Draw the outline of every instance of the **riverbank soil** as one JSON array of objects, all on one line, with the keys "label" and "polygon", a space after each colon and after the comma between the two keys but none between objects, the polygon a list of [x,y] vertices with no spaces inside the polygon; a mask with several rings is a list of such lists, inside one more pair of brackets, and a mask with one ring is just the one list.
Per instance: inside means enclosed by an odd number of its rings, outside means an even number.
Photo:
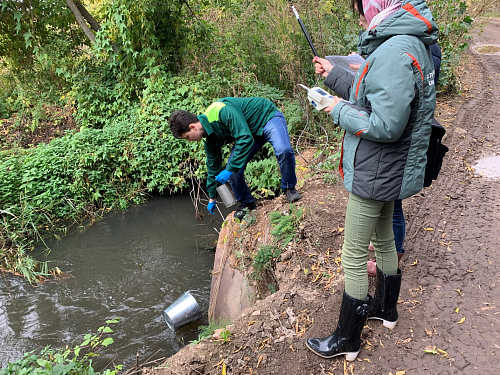
[{"label": "riverbank soil", "polygon": [[[441,98],[435,115],[448,131],[444,143],[450,148],[438,180],[419,194],[404,201],[407,222],[406,253],[401,265],[403,276],[400,298],[398,302],[399,320],[393,332],[376,321],[368,322],[362,333],[362,346],[357,360],[348,364],[343,358],[323,359],[306,349],[305,340],[309,337],[323,337],[329,335],[336,327],[344,283],[340,260],[347,193],[341,183],[328,185],[324,176],[316,174],[306,179],[300,188],[303,198],[296,204],[305,210],[295,241],[286,248],[274,272],[278,290],[266,297],[264,292],[253,306],[244,310],[228,329],[231,333],[228,340],[217,338],[206,339],[197,345],[188,345],[159,368],[144,369],[142,374],[290,374],[332,374],[411,375],[415,374],[464,375],[498,374],[500,370],[500,276],[497,261],[500,255],[500,197],[499,180],[477,175],[473,167],[480,158],[500,155],[500,54],[476,53],[477,46],[496,45],[500,39],[500,20],[492,20],[482,34],[475,37],[461,64],[462,95],[451,98]],[[253,253],[269,236],[269,211],[287,212],[289,206],[282,196],[275,200],[260,202],[255,223],[243,224],[233,238],[235,251]],[[373,295],[373,279],[369,290]]]}]

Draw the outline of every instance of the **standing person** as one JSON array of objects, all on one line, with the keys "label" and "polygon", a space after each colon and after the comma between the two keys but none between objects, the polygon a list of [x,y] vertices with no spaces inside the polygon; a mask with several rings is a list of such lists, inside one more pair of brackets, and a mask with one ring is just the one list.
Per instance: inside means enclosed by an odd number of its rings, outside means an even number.
[{"label": "standing person", "polygon": [[[398,259],[398,263],[405,254],[404,245],[406,230],[406,223],[402,204],[402,200],[399,199],[394,202],[393,228],[395,239],[395,243]],[[437,87],[439,76],[441,61],[441,50],[437,44],[432,44],[430,48],[434,66],[434,83]],[[368,275],[372,277],[376,277],[376,262],[369,260],[367,264]],[[434,127],[442,127],[434,118],[432,125]],[[429,186],[424,183],[424,187]],[[374,250],[371,244],[371,250]]]},{"label": "standing person", "polygon": [[[352,81],[354,77],[344,69],[339,67],[335,67],[326,59],[316,57],[313,61],[315,64],[316,73],[323,75],[326,78],[324,82],[326,86],[334,90],[343,99],[348,100],[350,95]],[[397,199],[394,203],[393,226],[398,263],[404,255],[405,251],[403,246],[406,232],[406,223],[402,204],[402,200]],[[432,44],[430,48],[434,65],[434,83],[436,87],[438,82],[441,62],[441,50],[437,44]],[[368,276],[372,277],[376,277],[376,261],[369,260],[367,263]],[[433,126],[433,133],[437,129],[440,139],[444,134],[444,128],[438,123],[436,119],[433,119],[432,128]],[[426,171],[426,180],[423,187],[430,186],[431,180]],[[358,70],[360,65],[351,65],[350,68],[354,70]],[[373,243],[370,243],[369,250],[374,251]],[[364,22],[359,24],[363,25]]]},{"label": "standing person", "polygon": [[[394,200],[405,198],[417,193],[423,188],[426,156],[435,104],[434,70],[429,46],[436,42],[438,29],[424,0],[351,0],[352,9],[359,14],[361,24],[365,30],[358,40],[358,53],[368,56],[356,74],[352,83],[348,102],[334,96],[334,104],[324,110],[330,113],[335,123],[345,130],[340,170],[346,189],[350,192],[346,213],[342,262],[345,274],[345,288],[336,330],[327,338],[309,338],[306,343],[307,347],[319,356],[330,358],[345,354],[347,360],[352,361],[357,357],[361,344],[360,335],[367,318],[382,320],[385,327],[394,328],[398,319],[397,304],[401,283],[401,273],[398,266],[392,223]],[[367,266],[368,246],[372,238],[374,244],[377,263],[377,276],[376,291],[372,301],[368,294],[368,281]],[[339,79],[339,88],[346,77],[340,74],[334,79]]]},{"label": "standing person", "polygon": [[[244,178],[244,172],[248,163],[267,141],[274,149],[281,173],[281,188],[290,204],[302,198],[295,188],[297,181],[295,170],[295,157],[288,133],[286,120],[283,115],[269,99],[255,97],[249,98],[237,98],[227,97],[218,100],[210,105],[203,114],[198,115],[182,110],[177,110],[173,112],[169,120],[171,130],[174,137],[184,139],[190,142],[204,140],[206,153],[206,162],[208,171],[207,182],[207,190],[209,201],[207,208],[210,213],[214,214],[216,203],[216,189],[217,183],[223,184],[229,181],[236,198],[240,205],[233,217],[241,220],[248,211],[256,208],[255,200]],[[234,142],[226,168],[222,169],[222,160],[221,147],[230,142]]]}]

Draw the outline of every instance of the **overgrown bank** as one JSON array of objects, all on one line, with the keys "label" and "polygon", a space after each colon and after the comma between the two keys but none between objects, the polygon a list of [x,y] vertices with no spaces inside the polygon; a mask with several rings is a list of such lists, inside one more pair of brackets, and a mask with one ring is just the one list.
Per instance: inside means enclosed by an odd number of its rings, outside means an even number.
[{"label": "overgrown bank", "polygon": [[[153,192],[173,192],[203,181],[205,170],[203,152],[200,145],[187,145],[174,140],[166,127],[168,116],[176,107],[199,112],[217,98],[225,96],[263,96],[275,101],[284,113],[295,141],[304,134],[302,147],[323,142],[324,133],[316,125],[321,124],[330,132],[335,130],[327,117],[312,110],[304,101],[304,93],[294,88],[298,82],[313,86],[315,81],[309,48],[286,1],[277,0],[247,4],[236,2],[207,2],[188,7],[181,1],[169,2],[158,8],[154,0],[84,3],[101,25],[94,42],[87,41],[67,8],[59,9],[58,5],[26,7],[24,3],[2,0],[2,12],[0,52],[2,65],[0,103],[3,133],[0,160],[1,231],[0,235],[1,269],[22,275],[33,282],[49,274],[47,268],[31,259],[28,253],[47,236],[62,236],[73,225],[87,226],[108,211],[144,201]],[[317,46],[327,54],[345,54],[355,49],[357,26],[347,3],[324,1],[312,8],[306,0],[295,3]],[[454,65],[458,52],[464,48],[473,14],[484,12],[484,2],[478,1],[469,9],[464,2],[430,1],[443,32],[440,43],[443,53],[442,87],[447,90],[455,86]],[[27,148],[16,138],[7,137],[14,132],[33,134],[45,124],[62,122],[60,112],[54,108],[74,108],[76,123],[72,130],[46,144]],[[248,181],[258,196],[272,196],[279,184],[268,149],[248,167]]]}]

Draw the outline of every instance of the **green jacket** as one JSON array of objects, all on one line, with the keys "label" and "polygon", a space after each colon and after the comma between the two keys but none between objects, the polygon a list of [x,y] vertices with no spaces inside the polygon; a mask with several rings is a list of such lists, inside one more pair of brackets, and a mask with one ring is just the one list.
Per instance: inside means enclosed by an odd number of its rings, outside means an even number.
[{"label": "green jacket", "polygon": [[205,131],[205,138],[206,162],[208,171],[207,182],[207,192],[210,198],[215,198],[217,183],[214,178],[222,169],[222,156],[221,149],[225,144],[235,142],[233,155],[226,169],[232,172],[238,172],[244,165],[254,143],[254,136],[260,136],[266,123],[275,115],[278,109],[269,99],[255,97],[249,98],[237,98],[227,97],[218,100],[209,106],[203,114],[197,116]]},{"label": "green jacket", "polygon": [[423,186],[428,145],[435,105],[434,66],[429,46],[437,42],[438,30],[431,13],[424,0],[403,0],[402,7],[389,18],[376,27],[361,34],[358,44],[358,52],[368,57],[355,76],[350,94],[349,102],[345,101],[335,106],[331,113],[334,121],[344,129],[342,160],[340,166],[347,190],[364,198],[381,201],[391,201],[408,197],[419,192]]}]

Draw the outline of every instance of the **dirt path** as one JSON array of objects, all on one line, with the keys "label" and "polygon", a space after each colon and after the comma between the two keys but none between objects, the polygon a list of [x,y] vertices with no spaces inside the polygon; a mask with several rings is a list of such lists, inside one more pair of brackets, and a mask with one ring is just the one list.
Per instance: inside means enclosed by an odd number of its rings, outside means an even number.
[{"label": "dirt path", "polygon": [[[185,347],[161,368],[144,370],[144,374],[312,374],[367,374],[404,375],[423,374],[476,375],[500,373],[500,273],[496,263],[500,253],[500,180],[478,177],[472,168],[479,159],[486,156],[500,156],[500,54],[493,55],[479,54],[472,49],[463,62],[463,95],[440,104],[436,116],[447,128],[446,144],[450,149],[438,181],[419,195],[405,200],[404,207],[407,214],[406,255],[402,265],[403,279],[399,305],[400,318],[394,332],[382,327],[379,322],[369,322],[363,332],[363,345],[357,361],[348,364],[342,359],[325,360],[311,353],[304,345],[306,337],[326,336],[335,329],[343,287],[343,278],[339,263],[346,196],[342,183],[332,186],[327,185],[322,178],[311,178],[300,188],[304,198],[297,204],[306,211],[298,242],[288,248],[286,259],[277,264],[275,275],[280,289],[248,309],[228,328],[231,332],[230,342],[214,339]],[[287,205],[281,198],[262,203],[256,223],[244,230],[248,245],[240,238],[235,243],[238,251],[252,252],[269,231],[266,215],[271,211],[286,209]],[[483,44],[496,45],[500,37],[500,20],[492,20],[480,36],[474,38],[472,47]]]},{"label": "dirt path", "polygon": [[[500,270],[497,263],[500,252],[500,183],[499,179],[477,178],[471,169],[479,159],[489,156],[500,156],[500,54],[488,55],[473,52],[482,45],[495,45],[500,47],[500,20],[493,20],[480,36],[474,38],[472,45],[472,54],[467,56],[463,77],[467,94],[454,105],[459,109],[455,120],[450,124],[446,142],[451,148],[442,174],[432,190],[425,192],[426,196],[414,197],[411,209],[407,246],[410,255],[405,264],[411,264],[418,259],[418,265],[405,268],[405,291],[402,295],[403,300],[414,299],[419,304],[399,326],[399,332],[413,329],[411,356],[403,356],[403,352],[399,351],[404,368],[412,371],[406,373],[461,374],[500,374],[500,292],[499,288]],[[430,356],[417,349],[425,343],[447,352],[447,356],[443,358],[439,355]],[[410,289],[423,289],[414,298]],[[427,231],[423,228],[435,229]]]}]

